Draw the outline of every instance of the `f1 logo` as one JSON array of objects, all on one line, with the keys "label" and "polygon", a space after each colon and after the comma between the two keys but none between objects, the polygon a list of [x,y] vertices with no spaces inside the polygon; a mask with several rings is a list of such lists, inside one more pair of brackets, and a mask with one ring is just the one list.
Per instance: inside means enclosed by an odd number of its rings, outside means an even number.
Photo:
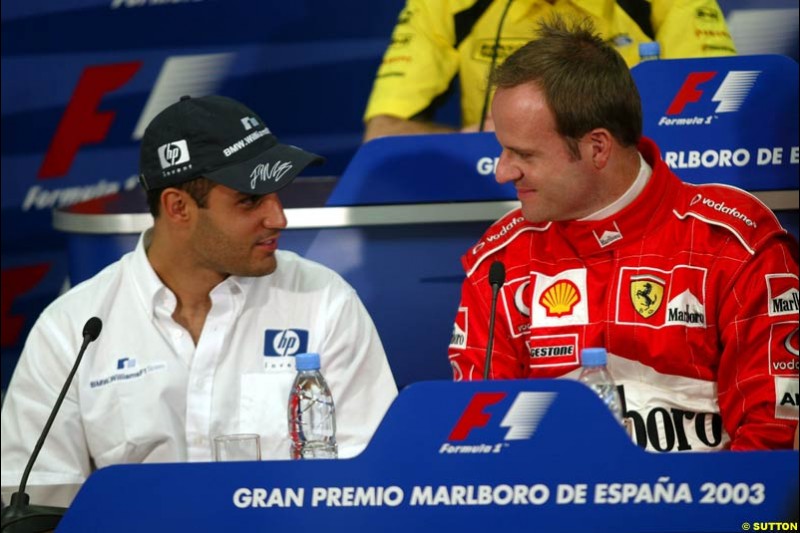
[{"label": "f1 logo", "polygon": [[465,440],[473,429],[479,427],[485,427],[490,420],[491,416],[484,411],[485,408],[498,403],[505,398],[506,393],[500,392],[493,393],[484,392],[475,394],[467,407],[464,411],[451,432],[448,438],[451,441],[460,441]]},{"label": "f1 logo", "polygon": [[[498,427],[509,428],[503,440],[524,440],[530,438],[555,397],[555,392],[519,392]],[[479,392],[474,395],[448,437],[449,441],[465,441],[473,429],[486,427],[493,415],[484,411],[489,407],[500,403],[507,395],[503,392]]]},{"label": "f1 logo", "polygon": [[[760,71],[729,71],[710,101],[720,103],[715,110],[715,113],[734,112],[739,109],[755,83]],[[666,111],[666,115],[677,115],[682,113],[687,104],[698,102],[705,91],[697,87],[711,80],[718,74],[715,70],[708,72],[694,72],[689,74],[673,100]]]},{"label": "f1 logo", "polygon": [[133,62],[87,67],[83,72],[70,102],[60,122],[38,173],[39,178],[53,178],[66,174],[79,150],[84,144],[96,144],[102,142],[106,137],[116,116],[115,111],[98,111],[101,99],[108,93],[116,90],[126,84],[142,66],[141,60]]},{"label": "f1 logo", "polygon": [[[107,95],[126,85],[142,69],[142,60],[122,63],[89,66],[84,69],[57,128],[38,173],[40,179],[56,178],[66,175],[82,146],[103,143],[110,132],[116,117],[116,111],[100,109],[102,101]],[[146,127],[157,114],[184,94],[199,96],[214,93],[233,58],[233,53],[170,56],[166,59],[133,133],[133,139],[140,140]]]},{"label": "f1 logo", "polygon": [[694,72],[689,74],[667,110],[666,115],[675,115],[680,114],[688,103],[694,103],[699,101],[704,91],[696,89],[698,86],[707,82],[714,78],[718,72]]}]

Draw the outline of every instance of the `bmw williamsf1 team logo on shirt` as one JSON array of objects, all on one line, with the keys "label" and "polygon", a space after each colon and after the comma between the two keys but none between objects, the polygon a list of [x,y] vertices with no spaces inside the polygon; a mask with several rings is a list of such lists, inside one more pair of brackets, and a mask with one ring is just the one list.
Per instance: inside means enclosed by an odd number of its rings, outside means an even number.
[{"label": "bmw williamsf1 team logo on shirt", "polygon": [[264,336],[264,356],[293,356],[299,353],[306,353],[308,350],[308,330],[302,329],[284,329],[280,330],[272,329],[266,329]]},{"label": "bmw williamsf1 team logo on shirt", "polygon": [[89,380],[89,387],[93,389],[106,386],[139,379],[159,371],[167,370],[167,364],[161,360],[140,365],[134,357],[125,356],[117,359],[110,370],[102,375],[94,376]]}]

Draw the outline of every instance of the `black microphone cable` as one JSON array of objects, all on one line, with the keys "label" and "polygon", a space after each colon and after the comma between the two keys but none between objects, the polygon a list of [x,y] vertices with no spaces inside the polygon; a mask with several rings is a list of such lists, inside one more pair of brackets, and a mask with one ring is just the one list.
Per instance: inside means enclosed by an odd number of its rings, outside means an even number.
[{"label": "black microphone cable", "polygon": [[506,4],[498,25],[497,31],[494,44],[492,51],[492,56],[491,63],[487,79],[487,83],[481,115],[479,127],[480,132],[484,131],[485,122],[491,90],[491,77],[495,68],[499,49],[499,42],[502,32],[502,30],[507,13],[513,0],[508,0]]}]

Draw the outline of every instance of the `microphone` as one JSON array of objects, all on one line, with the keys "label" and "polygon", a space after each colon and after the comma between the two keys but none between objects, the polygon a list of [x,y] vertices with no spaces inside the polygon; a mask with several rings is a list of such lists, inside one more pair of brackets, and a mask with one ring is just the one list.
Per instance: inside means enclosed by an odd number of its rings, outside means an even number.
[{"label": "microphone", "polygon": [[30,497],[25,491],[29,475],[70,386],[85,351],[90,343],[97,339],[102,329],[102,321],[96,317],[92,317],[85,324],[83,330],[83,341],[75,362],[65,382],[23,473],[18,491],[12,494],[9,505],[2,510],[0,530],[7,533],[18,532],[39,532],[53,530],[67,509],[59,507],[29,505]]},{"label": "microphone", "polygon": [[494,261],[490,267],[488,281],[492,288],[492,292],[491,311],[489,323],[489,332],[486,352],[484,374],[484,380],[488,380],[490,375],[490,371],[492,355],[494,331],[495,327],[496,306],[499,290],[503,286],[505,279],[505,269],[503,263],[499,261]]}]

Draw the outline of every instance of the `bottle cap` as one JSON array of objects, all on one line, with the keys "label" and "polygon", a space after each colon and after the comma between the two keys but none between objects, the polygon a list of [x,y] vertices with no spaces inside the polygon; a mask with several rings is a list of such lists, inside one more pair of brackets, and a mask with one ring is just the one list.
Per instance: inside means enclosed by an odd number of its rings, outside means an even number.
[{"label": "bottle cap", "polygon": [[296,368],[298,371],[311,370],[320,370],[320,357],[318,353],[302,353],[296,355],[295,359],[296,363]]},{"label": "bottle cap", "polygon": [[586,348],[582,350],[581,355],[582,365],[586,367],[605,366],[607,362],[607,353],[605,348]]},{"label": "bottle cap", "polygon": [[653,41],[651,42],[644,42],[639,44],[639,52],[640,58],[649,57],[660,57],[660,47],[659,42]]}]

